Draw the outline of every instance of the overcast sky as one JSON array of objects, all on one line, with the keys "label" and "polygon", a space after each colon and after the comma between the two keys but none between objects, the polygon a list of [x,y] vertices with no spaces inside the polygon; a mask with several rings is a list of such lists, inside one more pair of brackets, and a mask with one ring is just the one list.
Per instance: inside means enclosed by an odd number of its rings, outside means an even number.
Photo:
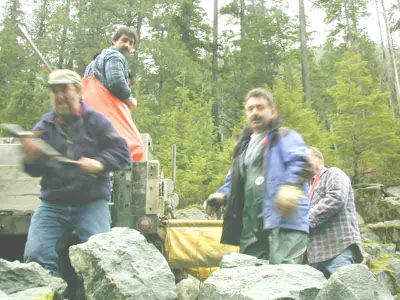
[{"label": "overcast sky", "polygon": [[[308,26],[306,31],[312,32],[310,45],[318,46],[325,42],[327,36],[331,28],[330,26],[324,23],[324,19],[325,15],[323,11],[311,6],[310,0],[305,0],[305,6]],[[372,40],[379,43],[380,41],[378,22],[375,6],[375,0],[370,0],[369,2],[368,9],[370,16],[361,20],[361,24],[363,24]],[[213,18],[213,0],[201,0],[201,5],[207,13],[210,24],[212,24]],[[226,16],[219,16],[219,31],[221,32],[227,28],[235,30],[239,28],[229,27],[227,24],[228,20]],[[288,7],[288,13],[292,16],[296,16],[298,13],[298,0],[290,0],[291,6]],[[3,19],[5,0],[0,0],[0,20]],[[385,0],[386,9],[388,10],[392,4],[396,2],[396,0]],[[219,8],[230,2],[232,0],[219,0]],[[400,36],[398,33],[393,36],[395,44],[399,45]],[[22,0],[21,3],[31,2],[33,0]],[[266,1],[266,3],[270,3],[273,1]],[[382,18],[380,22],[384,22]]]},{"label": "overcast sky", "polygon": [[[307,28],[307,32],[312,32],[311,39],[311,44],[316,46],[324,43],[331,28],[330,26],[324,23],[325,14],[322,9],[313,8],[309,0],[305,0],[305,7],[308,26]],[[380,42],[378,22],[375,5],[375,0],[370,0],[368,6],[369,16],[361,20],[361,24],[364,25],[371,39],[376,42]],[[213,18],[213,0],[201,0],[202,7],[206,10],[210,24],[212,24]],[[290,0],[294,5],[288,7],[288,13],[292,16],[298,16],[298,0]],[[219,17],[219,32],[227,28],[227,19],[223,17]],[[218,2],[220,8],[231,1],[229,0],[219,0]],[[394,0],[385,0],[386,9],[390,8]],[[394,35],[394,39],[398,38],[398,35]],[[380,21],[383,22],[382,16]]]}]

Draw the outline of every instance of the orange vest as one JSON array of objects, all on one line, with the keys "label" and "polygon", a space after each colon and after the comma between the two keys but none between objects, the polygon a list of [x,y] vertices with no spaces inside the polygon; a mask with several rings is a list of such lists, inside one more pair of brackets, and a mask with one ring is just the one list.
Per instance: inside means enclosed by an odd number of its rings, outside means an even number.
[{"label": "orange vest", "polygon": [[84,102],[99,112],[103,113],[111,122],[120,135],[126,140],[131,154],[131,161],[139,161],[142,159],[144,152],[144,148],[140,133],[133,121],[131,112],[127,105],[121,100],[112,94],[95,76],[82,79],[83,88],[82,97]]}]

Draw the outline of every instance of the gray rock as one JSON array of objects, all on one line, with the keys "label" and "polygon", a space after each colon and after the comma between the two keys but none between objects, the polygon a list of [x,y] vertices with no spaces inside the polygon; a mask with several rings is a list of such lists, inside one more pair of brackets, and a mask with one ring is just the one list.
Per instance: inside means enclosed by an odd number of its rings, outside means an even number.
[{"label": "gray rock", "polygon": [[199,294],[201,282],[197,279],[192,276],[189,275],[188,278],[184,279],[177,284],[176,286],[177,296],[177,300],[196,300]]},{"label": "gray rock", "polygon": [[394,282],[394,286],[397,291],[399,291],[400,289],[400,259],[398,258],[394,258],[388,263],[387,268],[388,268],[390,273],[388,274],[392,279]]},{"label": "gray rock", "polygon": [[60,278],[52,276],[48,271],[43,268],[38,264],[34,262],[28,263],[21,263],[18,261],[10,262],[6,260],[0,259],[0,289],[7,294],[12,294],[24,290],[32,288],[50,286],[59,296],[64,294],[67,284]]},{"label": "gray rock", "polygon": [[2,291],[0,289],[0,300],[9,300],[10,299],[8,295]]},{"label": "gray rock", "polygon": [[33,288],[18,292],[19,293],[10,294],[9,297],[14,300],[25,300],[40,299],[44,299],[48,300],[55,299],[54,297],[54,293],[51,287],[39,287],[37,288]]},{"label": "gray rock", "polygon": [[365,241],[368,242],[375,242],[380,243],[382,242],[378,235],[371,229],[366,225],[362,226],[360,226],[360,231],[363,242]]},{"label": "gray rock", "polygon": [[363,250],[370,255],[370,259],[377,259],[383,254],[394,254],[396,251],[396,244],[391,243],[387,244],[371,243],[364,243],[363,246]]},{"label": "gray rock", "polygon": [[232,254],[224,255],[223,257],[220,264],[220,268],[232,268],[242,266],[253,266],[263,264],[268,264],[268,261],[260,260],[253,256],[248,255],[239,253],[230,253]]},{"label": "gray rock", "polygon": [[322,273],[311,267],[306,265],[273,265],[264,264],[256,266],[247,266],[217,270],[202,284],[200,291],[199,300],[212,300],[216,299],[221,300],[225,299],[248,300],[258,299],[269,300],[277,299],[308,300],[313,300],[326,282],[326,280]]},{"label": "gray rock", "polygon": [[374,274],[379,284],[380,284],[384,287],[389,290],[392,295],[395,295],[396,293],[396,286],[395,281],[393,277],[388,270],[380,270]]},{"label": "gray rock", "polygon": [[176,219],[181,219],[200,220],[207,220],[211,218],[204,212],[204,209],[194,206],[189,208],[181,209],[176,211],[175,214]]},{"label": "gray rock", "polygon": [[355,197],[357,212],[362,216],[363,220],[367,223],[383,221],[383,217],[380,213],[379,209],[379,202],[383,199],[384,195],[383,189],[383,185],[368,185],[370,186],[359,187],[355,189]]},{"label": "gray rock", "polygon": [[370,229],[377,235],[379,236],[381,241],[384,243],[394,243],[397,245],[395,246],[400,245],[400,220],[390,220],[392,221],[387,221],[381,222],[374,224],[369,224],[368,227]]},{"label": "gray rock", "polygon": [[174,276],[171,271],[166,260],[158,250],[151,244],[146,241],[145,237],[135,230],[127,228],[118,228],[113,228],[111,232],[94,235],[85,243],[70,247],[70,258],[75,271],[83,277],[87,300],[133,299],[137,300],[144,299],[175,299],[176,297]]},{"label": "gray rock", "polygon": [[400,199],[397,197],[383,197],[385,196],[383,185],[375,184],[377,185],[371,185],[361,188],[356,189],[356,196],[355,198],[357,211],[365,222],[366,223],[370,223],[381,222],[385,220],[395,220],[400,219]]},{"label": "gray rock", "polygon": [[385,195],[392,197],[396,197],[400,198],[400,186],[391,186],[389,187],[385,187],[384,191],[385,193]]},{"label": "gray rock", "polygon": [[326,285],[319,293],[316,300],[336,300],[340,299],[353,300],[388,300],[393,298],[389,290],[382,286],[368,269],[365,265],[356,264],[339,268],[329,279]]}]

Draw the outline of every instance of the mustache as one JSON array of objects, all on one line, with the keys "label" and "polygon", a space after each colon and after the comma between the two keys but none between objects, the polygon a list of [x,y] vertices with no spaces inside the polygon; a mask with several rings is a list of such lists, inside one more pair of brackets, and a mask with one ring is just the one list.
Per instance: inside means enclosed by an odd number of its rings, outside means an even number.
[{"label": "mustache", "polygon": [[253,121],[262,121],[262,117],[260,116],[256,116],[258,115],[251,117],[250,119],[251,123]]}]

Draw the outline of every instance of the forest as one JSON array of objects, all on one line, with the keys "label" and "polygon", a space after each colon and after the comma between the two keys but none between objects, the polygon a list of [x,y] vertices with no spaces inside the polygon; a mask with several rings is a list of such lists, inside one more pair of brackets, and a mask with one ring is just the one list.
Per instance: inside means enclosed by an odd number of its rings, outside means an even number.
[{"label": "forest", "polygon": [[[263,87],[271,91],[285,126],[300,132],[308,145],[319,147],[324,152],[327,165],[340,167],[351,177],[354,185],[377,182],[392,186],[400,183],[400,90],[397,66],[400,53],[394,38],[400,30],[400,1],[369,0],[282,0],[278,1],[250,0],[229,0],[217,9],[219,0],[209,0],[206,4],[214,8],[214,17],[209,21],[202,0],[3,0],[0,15],[0,123],[16,123],[28,128],[32,127],[51,106],[46,85],[48,73],[39,59],[17,30],[16,24],[22,24],[44,56],[54,68],[69,68],[81,74],[96,53],[110,46],[113,32],[121,25],[133,27],[140,37],[133,54],[128,58],[133,80],[132,88],[139,105],[133,112],[135,121],[141,133],[149,133],[153,138],[155,158],[160,160],[165,178],[171,176],[171,145],[177,144],[177,191],[184,206],[199,203],[222,184],[232,161],[233,139],[246,125],[243,106],[245,94],[252,88]],[[329,29],[325,40],[317,45],[311,42],[314,34],[308,27],[317,9],[325,14],[323,26]],[[378,42],[371,39],[366,30],[366,22],[375,22],[380,34]],[[367,18],[372,6],[378,15],[377,20]],[[296,14],[288,14],[289,7],[296,10]],[[229,22],[222,27],[221,18]]]}]

